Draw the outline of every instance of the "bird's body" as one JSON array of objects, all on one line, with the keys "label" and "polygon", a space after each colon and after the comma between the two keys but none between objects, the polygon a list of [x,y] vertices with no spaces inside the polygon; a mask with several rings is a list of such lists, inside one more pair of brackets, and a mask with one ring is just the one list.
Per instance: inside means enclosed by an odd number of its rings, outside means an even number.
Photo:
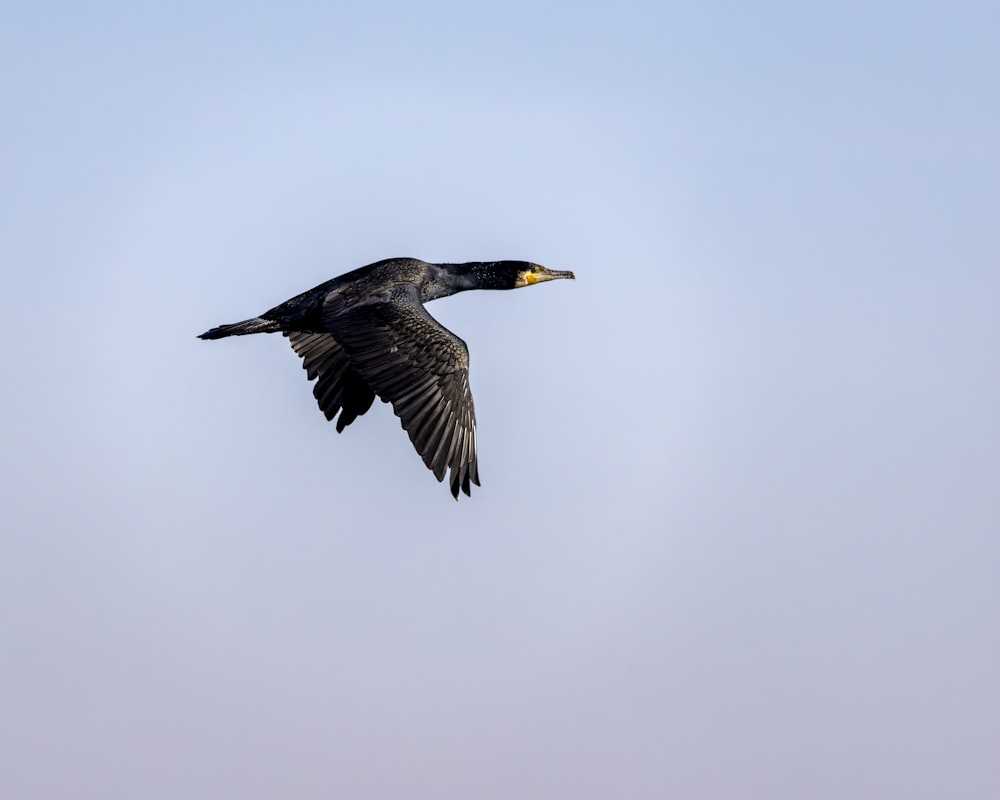
[{"label": "bird's body", "polygon": [[479,484],[474,410],[468,376],[469,358],[466,343],[438,323],[425,309],[423,303],[470,289],[511,289],[555,279],[575,277],[571,272],[552,271],[526,262],[512,261],[433,264],[406,257],[376,262],[333,279],[276,306],[256,318],[211,329],[198,338],[215,339],[235,335],[282,332],[301,358],[310,380],[316,379],[313,395],[329,421],[337,417],[338,433],[370,408],[376,396],[391,404],[420,456],[440,481],[450,469],[451,492],[457,498],[460,490],[470,495],[470,483]]}]

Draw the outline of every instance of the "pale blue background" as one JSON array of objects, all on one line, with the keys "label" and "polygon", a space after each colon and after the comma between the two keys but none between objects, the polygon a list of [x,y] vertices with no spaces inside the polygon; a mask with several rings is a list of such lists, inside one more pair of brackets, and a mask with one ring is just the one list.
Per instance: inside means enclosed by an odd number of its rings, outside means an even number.
[{"label": "pale blue background", "polygon": [[[0,26],[0,249],[4,368],[0,582],[0,793],[5,798],[902,798],[1000,797],[1000,7],[995,2],[737,3],[94,3],[8,6]],[[345,270],[395,254],[434,260],[526,259],[577,272],[578,279],[511,293],[472,293],[432,304],[431,311],[470,343],[484,487],[457,505],[422,465],[389,409],[381,404],[340,437],[317,411],[297,358],[278,336],[201,343],[197,332],[252,315]]]}]

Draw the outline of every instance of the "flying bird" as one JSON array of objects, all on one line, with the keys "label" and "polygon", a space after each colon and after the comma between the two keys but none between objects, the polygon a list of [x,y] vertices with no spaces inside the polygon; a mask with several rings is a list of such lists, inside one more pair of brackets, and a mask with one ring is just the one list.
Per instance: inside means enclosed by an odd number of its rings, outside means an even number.
[{"label": "flying bird", "polygon": [[302,360],[320,409],[340,432],[371,407],[376,396],[393,407],[416,450],[440,482],[450,470],[450,490],[457,500],[460,490],[470,496],[470,483],[479,484],[474,406],[469,383],[469,353],[465,342],[434,319],[423,306],[426,302],[471,289],[513,289],[557,279],[575,279],[573,272],[552,270],[524,261],[503,261],[435,264],[408,257],[383,260],[341,275],[292,298],[254,318],[210,329],[198,338],[211,339],[258,333],[282,333]]}]

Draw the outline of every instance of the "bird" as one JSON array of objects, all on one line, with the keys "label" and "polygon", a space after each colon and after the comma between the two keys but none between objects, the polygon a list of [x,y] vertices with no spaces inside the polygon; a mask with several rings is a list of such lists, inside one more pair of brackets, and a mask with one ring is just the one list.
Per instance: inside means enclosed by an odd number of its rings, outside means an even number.
[{"label": "bird", "polygon": [[460,491],[471,497],[471,483],[480,487],[474,406],[469,381],[469,353],[466,343],[431,316],[423,305],[433,300],[474,289],[510,290],[559,279],[576,279],[572,271],[551,270],[530,262],[509,260],[459,263],[430,263],[414,258],[395,258],[378,261],[333,278],[274,307],[257,317],[212,328],[197,337],[204,340],[259,333],[282,333],[302,361],[319,407],[339,433],[372,407],[376,396],[393,407],[418,454],[440,483],[449,472],[451,493],[457,501]]}]

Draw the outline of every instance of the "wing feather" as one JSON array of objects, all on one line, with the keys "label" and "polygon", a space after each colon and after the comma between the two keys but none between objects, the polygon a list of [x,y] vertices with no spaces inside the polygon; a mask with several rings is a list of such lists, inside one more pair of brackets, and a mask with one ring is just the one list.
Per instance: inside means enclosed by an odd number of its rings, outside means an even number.
[{"label": "wing feather", "polygon": [[[474,406],[468,380],[469,359],[467,346],[460,338],[442,326],[423,308],[415,286],[407,286],[388,296],[358,299],[334,293],[324,303],[323,323],[335,345],[339,347],[355,373],[375,394],[391,404],[419,455],[440,482],[450,470],[450,488],[456,499],[461,490],[470,495],[470,480],[478,485]],[[318,361],[320,350],[309,350]],[[327,344],[323,359],[331,359]]]},{"label": "wing feather", "polygon": [[301,357],[309,380],[317,379],[312,391],[321,410],[329,421],[338,416],[336,426],[338,432],[342,432],[344,428],[369,410],[376,396],[371,388],[353,367],[347,355],[331,334],[289,331],[284,334],[297,354]]}]

